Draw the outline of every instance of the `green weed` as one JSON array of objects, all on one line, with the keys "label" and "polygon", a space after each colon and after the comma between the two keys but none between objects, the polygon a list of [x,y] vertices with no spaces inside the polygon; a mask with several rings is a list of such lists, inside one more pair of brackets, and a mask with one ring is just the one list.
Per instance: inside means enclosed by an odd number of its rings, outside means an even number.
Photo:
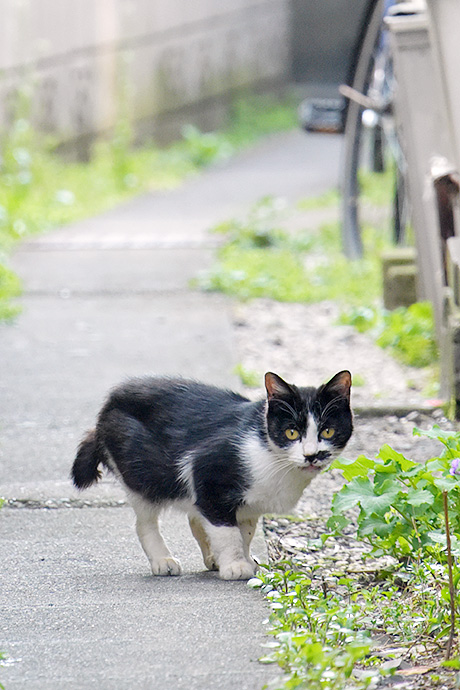
[{"label": "green weed", "polygon": [[263,380],[262,375],[255,371],[246,369],[240,362],[234,369],[234,373],[239,377],[242,384],[248,388],[258,388]]},{"label": "green weed", "polygon": [[332,189],[316,197],[307,197],[298,201],[297,206],[298,210],[307,211],[337,206],[340,202],[341,197],[338,189]]},{"label": "green weed", "polygon": [[[19,94],[15,118],[11,127],[0,134],[0,250],[10,249],[14,243],[28,236],[92,216],[108,209],[142,192],[166,189],[176,186],[189,176],[196,174],[204,167],[247,146],[268,133],[293,128],[296,123],[296,110],[292,98],[282,100],[268,97],[252,97],[240,100],[234,104],[228,126],[219,133],[202,133],[195,127],[184,128],[183,138],[166,149],[160,149],[154,143],[135,149],[132,144],[133,138],[132,126],[121,98],[121,112],[110,140],[99,140],[93,145],[91,159],[87,162],[68,162],[54,152],[55,142],[33,130],[30,120],[30,94],[24,88]],[[9,271],[3,266],[0,276],[0,318],[10,318],[15,313],[8,300],[17,293],[18,285]]]},{"label": "green weed", "polygon": [[356,665],[367,658],[371,650],[371,638],[361,624],[362,609],[358,602],[331,591],[326,592],[320,584],[306,574],[293,570],[290,562],[283,562],[272,568],[261,571],[259,576],[249,581],[250,586],[259,587],[268,599],[271,611],[270,620],[271,632],[276,641],[267,645],[272,651],[260,660],[267,663],[277,662],[286,673],[279,686],[286,689],[307,688],[311,690],[339,690],[343,688],[367,688],[372,680],[373,673],[358,679],[354,672]]},{"label": "green weed", "polygon": [[415,303],[408,307],[401,307],[389,312],[379,307],[349,307],[343,310],[340,319],[340,323],[352,325],[360,332],[370,332],[379,346],[385,349],[389,349],[394,356],[405,364],[416,367],[426,367],[436,363],[438,359],[438,349],[435,337],[435,331],[432,306],[430,302]]},{"label": "green weed", "polygon": [[423,463],[413,462],[387,445],[383,446],[374,460],[363,456],[352,462],[342,459],[334,461],[333,467],[341,469],[348,483],[334,496],[332,506],[333,514],[330,521],[330,527],[337,526],[341,529],[350,523],[345,513],[358,505],[360,512],[358,518],[358,537],[368,541],[375,554],[389,553],[399,559],[416,561],[425,553],[441,564],[445,563],[446,542],[443,503],[443,492],[448,491],[451,524],[453,553],[460,556],[460,479],[456,474],[460,460],[460,434],[445,432],[436,427],[430,432],[416,430],[415,434],[429,436],[438,440],[444,445],[444,453]]},{"label": "green weed", "polygon": [[21,286],[19,278],[10,270],[5,266],[0,263],[0,321],[11,321],[19,312],[19,307],[13,304],[12,300],[20,294],[21,290]]},{"label": "green weed", "polygon": [[388,165],[386,170],[381,173],[372,172],[367,170],[361,169],[358,174],[359,187],[360,191],[360,198],[363,202],[377,206],[385,206],[392,203],[394,192],[395,176],[394,169],[394,165]]},{"label": "green weed", "polygon": [[456,613],[460,608],[458,585],[460,574],[457,564],[460,550],[460,433],[446,432],[435,426],[431,431],[414,430],[414,434],[427,436],[441,442],[445,448],[441,454],[422,463],[413,462],[387,445],[383,446],[374,460],[361,456],[355,461],[336,460],[332,466],[341,469],[348,482],[334,497],[332,504],[332,515],[328,522],[328,527],[339,532],[350,523],[346,512],[359,506],[357,521],[357,537],[369,543],[373,555],[389,554],[403,564],[407,581],[418,583],[413,573],[424,574],[423,581],[428,587],[417,601],[424,627],[424,634],[434,636],[437,641],[448,636],[446,648],[446,660],[450,658],[456,626]]},{"label": "green weed", "polygon": [[367,255],[361,260],[350,262],[341,253],[340,230],[337,223],[324,225],[319,232],[290,233],[282,229],[282,215],[288,211],[280,201],[273,198],[263,198],[252,208],[245,219],[233,219],[219,225],[215,230],[226,235],[226,242],[219,252],[217,265],[197,278],[195,284],[203,290],[218,291],[243,299],[266,297],[280,301],[299,302],[310,302],[326,300],[336,300],[343,303],[362,304],[377,299],[381,292],[380,266],[378,256],[382,241],[378,232],[366,227],[364,235]]},{"label": "green weed", "polygon": [[385,314],[384,319],[385,326],[377,339],[377,343],[384,348],[390,348],[401,361],[416,367],[425,367],[437,361],[438,355],[438,350],[435,338],[432,304],[428,302],[412,304],[407,308],[401,307]]},{"label": "green weed", "polygon": [[228,127],[224,130],[231,146],[238,150],[246,147],[261,138],[272,134],[291,130],[298,127],[297,112],[298,101],[294,94],[287,92],[280,98],[269,95],[256,95],[236,99],[231,107]]},{"label": "green weed", "polygon": [[188,154],[193,165],[200,168],[230,157],[235,152],[227,137],[215,132],[202,133],[199,129],[192,125],[186,125],[182,130],[182,137],[187,146]]}]

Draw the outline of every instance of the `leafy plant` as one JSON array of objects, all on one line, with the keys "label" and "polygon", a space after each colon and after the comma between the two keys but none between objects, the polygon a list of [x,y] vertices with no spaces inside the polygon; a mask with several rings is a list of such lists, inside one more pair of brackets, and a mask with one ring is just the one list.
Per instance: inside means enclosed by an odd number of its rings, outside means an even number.
[{"label": "leafy plant", "polygon": [[287,92],[280,98],[269,94],[263,95],[249,95],[235,100],[231,106],[228,126],[225,130],[229,142],[235,150],[241,150],[263,136],[291,130],[298,126],[297,115],[298,100],[295,92]]},{"label": "leafy plant", "polygon": [[[267,196],[258,202],[243,220],[233,219],[219,225],[214,231],[225,234],[226,242],[219,252],[217,266],[197,277],[195,284],[203,290],[219,291],[244,299],[256,297],[266,297],[280,301],[309,302],[331,299],[359,305],[380,295],[380,274],[377,247],[381,241],[376,232],[367,228],[365,235],[368,252],[364,259],[350,263],[342,254],[340,248],[340,232],[337,224],[324,225],[317,233],[307,232],[292,234],[280,228],[280,217],[287,209],[280,201]],[[367,288],[364,294],[362,287],[364,282]]]},{"label": "leafy plant", "polygon": [[243,385],[249,388],[256,388],[261,385],[262,377],[258,372],[251,370],[246,369],[240,362],[234,367],[234,372],[240,379]]},{"label": "leafy plant", "polygon": [[338,205],[340,201],[340,193],[338,189],[332,189],[316,197],[306,197],[297,201],[297,208],[303,211],[317,210],[316,209],[333,207]]},{"label": "leafy plant", "polygon": [[309,281],[305,279],[304,269],[300,261],[287,250],[275,250],[267,252],[263,249],[245,250],[231,246],[220,252],[221,263],[217,268],[198,277],[195,284],[202,289],[221,292],[244,299],[256,297],[267,297],[280,301],[309,301],[313,299],[314,291]]},{"label": "leafy plant", "polygon": [[8,321],[13,319],[19,312],[19,308],[11,302],[12,299],[20,294],[21,286],[20,281],[14,273],[3,265],[0,263],[0,321]]},{"label": "leafy plant", "polygon": [[384,320],[385,326],[377,339],[377,343],[384,348],[390,348],[401,361],[416,367],[428,366],[437,360],[438,353],[434,332],[433,312],[431,302],[415,303],[407,308],[401,307],[385,314]]},{"label": "leafy plant", "polygon": [[[267,663],[276,662],[286,673],[276,687],[285,689],[298,688],[313,690],[347,690],[376,687],[379,677],[393,673],[403,658],[420,663],[421,648],[426,647],[431,660],[433,655],[433,638],[444,627],[445,606],[437,593],[440,572],[423,563],[411,566],[410,582],[403,572],[387,573],[385,578],[374,582],[357,577],[329,576],[325,581],[322,567],[319,563],[310,570],[296,570],[289,561],[281,561],[269,567],[263,566],[258,577],[249,581],[250,586],[260,588],[269,601],[271,633],[275,640],[264,646],[272,650],[259,661]],[[376,639],[382,634],[387,642],[382,649]],[[457,659],[452,659],[452,668],[456,668]],[[389,643],[392,649],[386,651]]]},{"label": "leafy plant", "polygon": [[454,554],[460,555],[460,478],[451,473],[452,462],[460,457],[460,434],[445,432],[435,426],[432,431],[415,430],[417,434],[437,438],[446,448],[440,457],[432,458],[423,463],[414,462],[387,445],[383,446],[375,459],[359,456],[354,462],[339,458],[332,466],[341,469],[348,482],[334,497],[332,504],[332,516],[329,521],[329,526],[342,528],[351,521],[344,514],[355,507],[359,507],[357,536],[372,545],[372,553],[378,555],[388,553],[396,558],[406,560],[418,560],[425,552],[440,563],[445,563],[446,542],[443,503],[443,491],[448,491]]},{"label": "leafy plant", "polygon": [[233,148],[225,136],[215,132],[202,133],[198,128],[193,125],[185,125],[182,130],[182,136],[187,145],[188,150],[188,154],[192,163],[199,168],[229,157],[234,153]]},{"label": "leafy plant", "polygon": [[357,536],[371,546],[371,554],[378,555],[389,554],[405,564],[419,564],[423,561],[424,566],[434,571],[436,582],[439,583],[439,566],[444,572],[444,580],[440,592],[440,602],[445,604],[444,609],[431,629],[438,631],[439,636],[449,633],[446,656],[449,660],[455,629],[455,610],[460,606],[460,598],[456,590],[460,577],[460,572],[452,557],[460,557],[460,478],[456,475],[460,467],[460,433],[445,432],[436,426],[430,431],[415,430],[415,433],[439,440],[445,446],[442,454],[423,463],[417,463],[407,458],[387,445],[383,446],[374,460],[361,456],[356,461],[336,460],[332,465],[343,470],[344,477],[350,481],[334,497],[332,504],[332,515],[328,522],[329,529],[341,531],[350,521],[346,511],[359,507],[357,519]]},{"label": "leafy plant", "polygon": [[360,623],[362,611],[359,603],[335,592],[325,590],[304,573],[293,570],[289,562],[277,564],[276,568],[262,571],[259,576],[249,581],[251,587],[260,587],[270,602],[271,615],[270,620],[275,641],[267,645],[273,651],[260,660],[268,663],[276,661],[287,674],[282,681],[282,687],[287,689],[304,688],[311,690],[339,690],[343,688],[367,688],[375,672],[364,674],[359,678],[354,673],[357,662],[363,662],[370,653],[372,640]]},{"label": "leafy plant", "polygon": [[[414,432],[439,440],[445,448],[439,456],[418,464],[385,445],[374,460],[361,456],[354,461],[336,460],[332,466],[340,469],[348,482],[334,497],[328,525],[335,535],[340,535],[352,519],[357,521],[357,537],[369,544],[372,556],[393,555],[396,564],[377,573],[376,578],[334,573],[321,558],[313,567],[297,569],[287,559],[261,568],[260,574],[248,584],[260,588],[269,601],[272,642],[266,645],[271,650],[261,661],[278,663],[286,674],[276,687],[285,689],[346,690],[376,686],[379,676],[393,673],[402,660],[423,664],[425,657],[435,672],[431,679],[442,677],[442,667],[460,670],[460,658],[451,658],[454,641],[456,613],[460,605],[457,589],[460,576],[455,560],[460,554],[460,474],[460,433],[446,432],[435,426],[432,430]],[[446,639],[443,663],[438,660]],[[353,518],[349,511],[357,508],[360,513]],[[387,642],[382,646],[378,640],[382,634]]]},{"label": "leafy plant", "polygon": [[405,307],[401,307],[389,312],[377,306],[370,307],[366,306],[351,307],[343,310],[340,319],[340,323],[351,325],[360,332],[370,332],[379,346],[385,349],[389,349],[394,356],[405,364],[416,367],[426,367],[436,362],[438,358],[438,350],[435,335],[432,304],[428,302],[421,302]]},{"label": "leafy plant", "polygon": [[246,218],[242,219],[237,218],[222,222],[212,229],[213,233],[224,235],[227,247],[246,249],[287,248],[290,241],[290,235],[281,229],[279,221],[282,215],[286,210],[286,204],[284,200],[269,196],[265,196],[255,203],[249,211]]}]

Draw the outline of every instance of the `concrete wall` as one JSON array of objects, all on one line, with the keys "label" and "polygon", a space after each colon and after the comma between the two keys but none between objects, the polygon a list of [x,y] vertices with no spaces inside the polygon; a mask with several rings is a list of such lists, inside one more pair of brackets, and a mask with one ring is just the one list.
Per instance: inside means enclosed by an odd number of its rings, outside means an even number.
[{"label": "concrete wall", "polygon": [[275,87],[286,80],[290,67],[289,42],[289,0],[162,0],[0,0],[0,124],[8,123],[17,86],[26,79],[33,84],[33,118],[41,128],[54,133],[63,141],[104,131],[113,126],[120,103],[127,108],[141,135],[173,135],[182,121],[191,119],[189,110],[207,113],[211,120],[222,116],[224,103],[231,93],[248,87],[262,89]]},{"label": "concrete wall", "polygon": [[324,90],[329,89],[330,95],[337,96],[337,86],[348,81],[350,69],[354,61],[354,53],[364,21],[374,0],[291,0],[292,14],[291,48],[293,77],[297,81],[320,87]]}]

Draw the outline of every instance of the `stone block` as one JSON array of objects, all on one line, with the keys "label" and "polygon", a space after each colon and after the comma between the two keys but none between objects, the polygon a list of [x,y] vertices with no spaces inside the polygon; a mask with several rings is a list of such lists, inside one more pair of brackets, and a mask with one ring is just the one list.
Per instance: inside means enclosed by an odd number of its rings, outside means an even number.
[{"label": "stone block", "polygon": [[404,247],[385,252],[382,256],[383,282],[383,296],[385,308],[391,310],[401,306],[409,306],[417,301],[417,268],[415,260],[415,249],[410,247]]}]

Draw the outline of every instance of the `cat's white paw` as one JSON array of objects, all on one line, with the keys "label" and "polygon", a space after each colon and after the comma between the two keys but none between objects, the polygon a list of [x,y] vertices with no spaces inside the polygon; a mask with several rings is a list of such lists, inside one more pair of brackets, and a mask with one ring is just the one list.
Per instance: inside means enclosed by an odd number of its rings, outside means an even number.
[{"label": "cat's white paw", "polygon": [[171,556],[161,558],[155,561],[151,561],[151,566],[153,575],[160,576],[177,576],[181,574],[181,566],[179,561]]},{"label": "cat's white paw", "polygon": [[252,578],[257,568],[246,560],[240,560],[238,561],[234,561],[220,567],[219,574],[222,579],[227,580],[246,580]]}]

